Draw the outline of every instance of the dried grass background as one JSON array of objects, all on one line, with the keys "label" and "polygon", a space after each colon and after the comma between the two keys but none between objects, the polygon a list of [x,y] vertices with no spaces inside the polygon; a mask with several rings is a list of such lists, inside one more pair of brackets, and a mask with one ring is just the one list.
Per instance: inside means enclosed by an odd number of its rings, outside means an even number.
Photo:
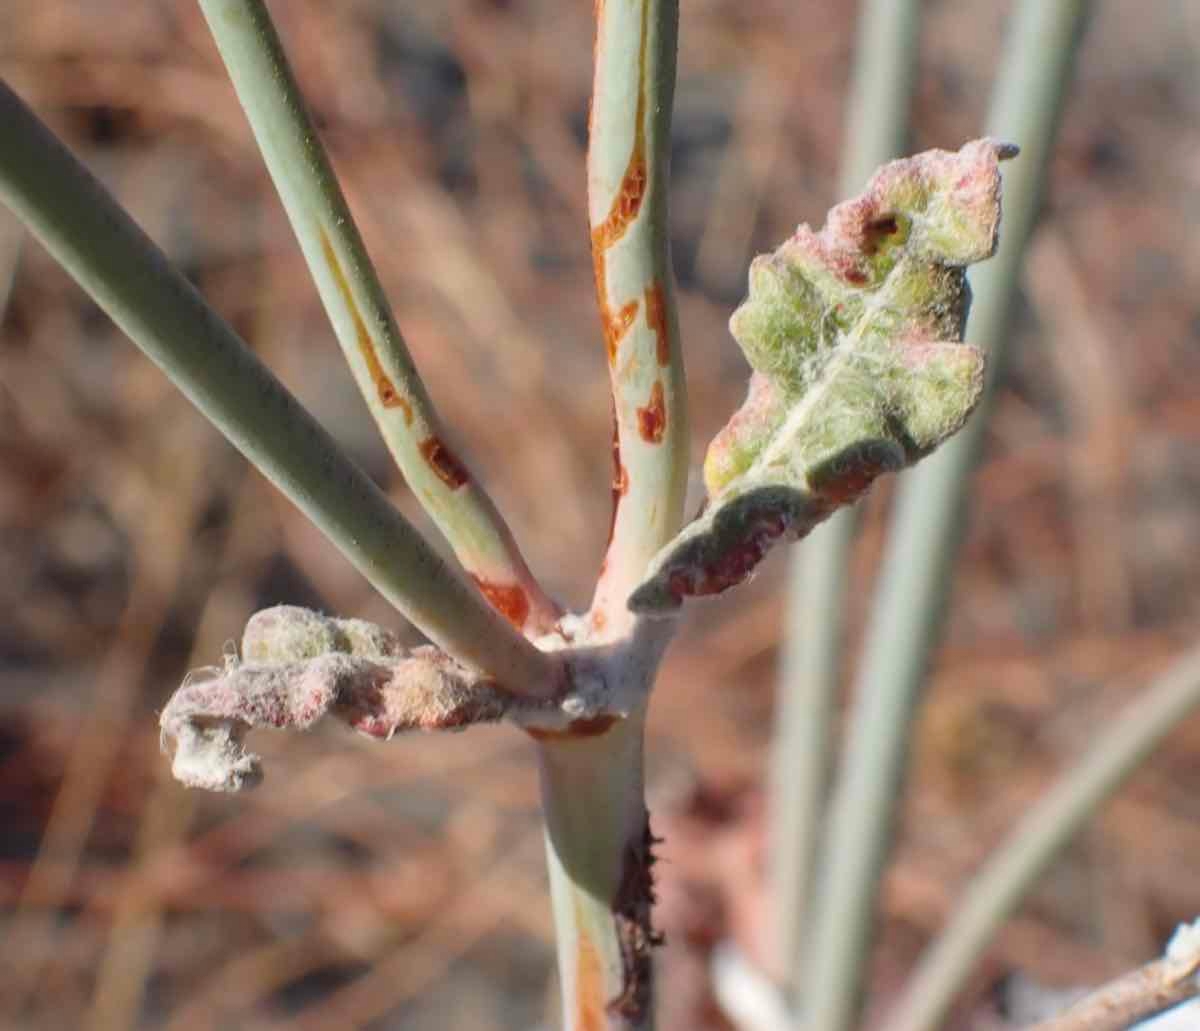
[{"label": "dried grass background", "polygon": [[[340,557],[221,440],[38,248],[0,212],[0,1025],[17,1028],[527,1028],[555,1024],[551,931],[530,754],[512,730],[369,743],[332,729],[302,738],[259,735],[269,778],[259,792],[226,799],[189,794],[168,781],[155,714],[188,668],[213,663],[255,608],[283,601],[394,623],[392,614]],[[987,849],[1128,695],[1197,635],[1200,582],[1200,12],[1187,0],[1141,5],[1098,1],[1053,166],[1045,220],[1032,245],[1015,351],[974,492],[971,526],[917,743],[898,860],[888,877],[874,989],[884,1003]],[[608,397],[587,245],[583,152],[590,76],[591,4],[505,0],[280,0],[272,6],[410,345],[438,402],[551,590],[582,605],[600,559],[608,517]],[[207,295],[409,514],[426,526],[367,420],[196,7],[142,0],[2,0],[0,72],[63,134]],[[854,6],[829,0],[685,0],[674,144],[672,229],[698,456],[744,392],[745,368],[723,325],[741,294],[748,260],[833,203]],[[721,1026],[706,1005],[699,957],[715,937],[761,933],[762,811],[757,791],[770,724],[783,562],[776,557],[753,585],[692,615],[665,668],[651,721],[651,795],[664,850],[662,999],[667,1030]],[[1175,922],[1200,913],[1200,722],[1191,721],[1096,820],[993,949],[960,1026],[982,1026],[992,984],[1016,969],[1049,983],[1089,983],[1150,957]],[[980,133],[1009,3],[928,2],[912,147],[955,146]],[[853,575],[857,641],[887,510],[886,487],[872,496]]]}]

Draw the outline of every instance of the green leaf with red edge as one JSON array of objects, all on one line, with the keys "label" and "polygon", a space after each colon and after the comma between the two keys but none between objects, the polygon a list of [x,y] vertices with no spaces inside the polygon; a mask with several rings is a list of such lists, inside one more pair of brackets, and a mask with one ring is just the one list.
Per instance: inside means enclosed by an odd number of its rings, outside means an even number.
[{"label": "green leaf with red edge", "polygon": [[834,207],[819,234],[804,225],[773,254],[758,256],[751,265],[748,298],[735,312],[729,326],[753,369],[747,400],[710,445],[704,468],[708,499],[704,512],[654,558],[645,580],[628,600],[634,612],[668,614],[688,596],[716,594],[745,580],[776,541],[799,539],[836,509],[857,499],[881,473],[899,470],[926,455],[961,427],[982,394],[984,356],[961,340],[970,299],[965,267],[994,254],[1000,217],[1000,161],[1015,155],[1016,148],[983,138],[953,152],[935,150],[887,164],[874,175],[862,196]]}]

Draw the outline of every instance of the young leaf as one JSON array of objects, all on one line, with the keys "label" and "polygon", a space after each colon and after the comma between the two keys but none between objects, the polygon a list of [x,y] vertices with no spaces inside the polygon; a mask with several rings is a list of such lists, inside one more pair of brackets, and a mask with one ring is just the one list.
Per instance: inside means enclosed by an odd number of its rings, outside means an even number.
[{"label": "young leaf", "polygon": [[748,298],[731,318],[730,328],[753,369],[748,398],[710,445],[704,469],[708,500],[705,511],[653,559],[644,583],[629,597],[629,608],[646,614],[669,613],[686,597],[719,593],[745,580],[774,542],[801,538],[836,509],[857,499],[878,475],[913,464],[962,427],[982,392],[984,361],[981,351],[961,342],[970,298],[964,267],[994,254],[1000,213],[999,161],[1015,156],[1015,148],[983,138],[954,153],[936,150],[887,164],[874,175],[862,196],[834,207],[819,234],[804,225],[772,255],[761,255],[751,264]]}]

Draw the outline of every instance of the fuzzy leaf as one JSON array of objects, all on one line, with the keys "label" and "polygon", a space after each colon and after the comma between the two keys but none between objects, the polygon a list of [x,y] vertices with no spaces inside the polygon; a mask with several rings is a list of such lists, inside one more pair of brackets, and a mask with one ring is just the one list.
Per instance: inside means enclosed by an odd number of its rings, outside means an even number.
[{"label": "fuzzy leaf", "polygon": [[511,694],[503,685],[432,646],[405,647],[399,635],[363,620],[334,618],[286,604],[258,612],[246,623],[240,656],[231,648],[221,666],[192,671],[164,707],[160,719],[163,748],[174,745],[172,772],[184,785],[218,791],[235,791],[254,786],[262,779],[260,757],[245,749],[245,736],[255,727],[306,731],[322,719],[333,718],[368,736],[386,740],[405,731],[459,730],[473,724],[506,720],[542,736],[583,735],[627,717],[638,700],[630,696],[630,684],[610,675],[604,651],[573,662],[569,690],[549,700]]},{"label": "fuzzy leaf", "polygon": [[191,673],[165,706],[160,718],[163,743],[174,742],[173,773],[184,785],[218,791],[235,791],[256,785],[262,777],[259,756],[246,751],[243,742],[248,730],[260,727],[306,731],[325,717],[333,716],[360,732],[383,740],[409,730],[454,730],[474,723],[498,721],[511,709],[514,700],[500,686],[432,646],[421,646],[400,654],[373,656],[342,650],[280,662],[243,662],[230,655],[224,666]]},{"label": "fuzzy leaf", "polygon": [[685,597],[718,593],[745,580],[775,541],[800,539],[837,508],[857,500],[878,475],[911,465],[959,429],[977,403],[983,387],[984,355],[961,341],[970,298],[964,267],[994,254],[1000,213],[999,161],[1014,156],[1017,149],[983,138],[954,153],[934,150],[883,166],[860,197],[834,207],[819,234],[804,225],[773,254],[756,257],[750,269],[748,299],[735,311],[729,326],[753,369],[747,401],[711,443],[703,470],[709,499],[704,512],[653,559],[646,579],[628,600],[631,610],[647,613],[670,613]]},{"label": "fuzzy leaf", "polygon": [[281,605],[254,613],[245,628],[242,641],[242,657],[244,661],[262,663],[299,662],[331,653],[341,653],[375,659],[389,659],[403,656],[407,650],[394,632],[362,620],[329,617],[297,606]]}]

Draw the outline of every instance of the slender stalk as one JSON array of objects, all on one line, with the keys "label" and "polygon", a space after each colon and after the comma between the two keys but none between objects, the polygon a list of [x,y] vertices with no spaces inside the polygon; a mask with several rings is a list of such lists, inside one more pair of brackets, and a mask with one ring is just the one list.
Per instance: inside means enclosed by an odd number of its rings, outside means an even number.
[{"label": "slender stalk", "polygon": [[[873,612],[839,785],[832,806],[831,828],[822,866],[823,883],[803,993],[808,1028],[843,1031],[856,1019],[870,943],[880,876],[891,846],[893,822],[906,763],[909,732],[951,584],[951,577],[964,517],[965,489],[981,445],[989,405],[986,397],[965,429],[901,481],[890,540]],[[1084,0],[1023,0],[1015,15],[989,121],[989,134],[1019,144],[1023,153],[1005,176],[1005,216],[998,255],[973,273],[974,303],[966,339],[988,350],[993,371],[1002,358],[1023,251],[1034,223],[1048,159],[1064,101],[1087,4]]]},{"label": "slender stalk", "polygon": [[917,68],[921,0],[862,0],[859,13],[853,77],[850,88],[845,141],[841,159],[840,185],[842,197],[856,195],[878,166],[904,152],[909,134],[909,112]]},{"label": "slender stalk", "polygon": [[[930,1031],[940,1025],[985,947],[1046,868],[1104,802],[1108,800],[1166,736],[1186,718],[1200,710],[1200,649],[1194,649],[1175,663],[1160,679],[1126,706],[1073,769],[1028,813],[975,877],[959,907],[935,944],[925,953],[898,1006],[886,1024],[886,1031]],[[1049,1023],[1047,1027],[1080,1027],[1092,1025]]]},{"label": "slender stalk", "polygon": [[654,943],[650,928],[651,884],[651,842],[643,788],[644,713],[638,712],[604,734],[588,738],[544,738],[538,744],[552,904],[555,922],[565,1031],[597,1031],[601,1028],[645,1031],[653,1026],[650,948]]},{"label": "slender stalk", "polygon": [[669,137],[675,77],[678,0],[598,0],[594,82],[588,157],[588,187],[592,253],[604,341],[609,361],[614,410],[612,535],[592,606],[594,623],[614,637],[626,633],[632,622],[625,600],[641,580],[648,562],[680,529],[688,474],[688,432],[686,395],[668,238]]},{"label": "slender stalk", "polygon": [[771,844],[768,854],[772,907],[775,917],[774,961],[788,996],[794,996],[801,983],[822,821],[826,806],[826,794],[841,668],[841,653],[846,577],[857,524],[855,511],[846,509],[815,530],[790,561],[785,629],[783,639],[769,775]]},{"label": "slender stalk", "polygon": [[[686,399],[668,240],[667,209],[669,138],[675,75],[679,0],[597,0],[594,81],[588,160],[589,219],[598,300],[613,392],[613,527],[587,626],[592,641],[623,641],[612,669],[642,699],[648,697],[660,654],[673,630],[673,620],[650,626],[636,623],[625,602],[651,559],[681,527],[687,476],[688,446]],[[644,701],[625,719],[578,727],[569,735],[537,735],[550,876],[566,1031],[652,1028],[651,841],[643,787]]]},{"label": "slender stalk", "polygon": [[[790,991],[800,982],[804,933],[813,885],[819,827],[823,811],[836,694],[840,679],[845,597],[858,508],[843,509],[804,540],[792,557],[778,701],[779,710],[771,766],[772,896],[777,917],[776,961]],[[858,17],[858,33],[842,163],[840,196],[854,196],[878,166],[902,153],[907,139],[910,101],[917,64],[921,0],[863,0]]]},{"label": "slender stalk", "polygon": [[1038,1023],[1029,1031],[1126,1031],[1143,1018],[1150,1017],[1196,996],[1198,989],[1196,977],[1200,961],[1200,954],[1193,949],[1183,962],[1169,958],[1161,958],[1123,975],[1093,991],[1060,1015]]},{"label": "slender stalk", "polygon": [[264,0],[200,0],[200,4],[303,252],[336,335],[368,407],[402,473],[485,596],[517,626],[538,634],[549,629],[559,614],[529,570],[508,527],[484,489],[450,449],[432,403],[416,369],[305,104]]},{"label": "slender stalk", "polygon": [[515,691],[541,695],[557,689],[557,663],[524,640],[429,546],[362,471],[341,453],[335,442],[212,309],[112,197],[9,87],[0,81],[0,197],[106,313],[148,355],[225,436],[324,532],[366,578],[420,629],[451,654],[490,672]]}]

